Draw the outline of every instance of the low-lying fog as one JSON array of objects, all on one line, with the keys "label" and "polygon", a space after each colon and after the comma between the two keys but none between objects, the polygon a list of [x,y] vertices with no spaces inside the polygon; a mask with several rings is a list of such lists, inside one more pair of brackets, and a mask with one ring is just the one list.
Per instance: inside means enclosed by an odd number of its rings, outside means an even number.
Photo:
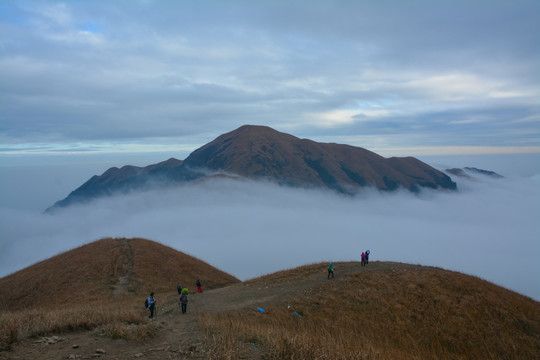
[{"label": "low-lying fog", "polygon": [[540,177],[494,179],[481,175],[475,180],[458,179],[459,192],[440,192],[426,191],[418,196],[406,192],[382,193],[367,191],[356,197],[347,197],[328,192],[283,188],[275,185],[241,181],[216,180],[165,191],[154,191],[96,201],[86,206],[73,207],[50,214],[1,209],[0,276],[4,276],[55,254],[104,237],[142,237],[157,241],[199,258],[243,280],[279,270],[321,261],[337,261],[335,274],[339,274],[339,261],[359,260],[362,251],[371,249],[371,260],[384,260],[431,265],[475,275],[534,298],[540,301]]}]

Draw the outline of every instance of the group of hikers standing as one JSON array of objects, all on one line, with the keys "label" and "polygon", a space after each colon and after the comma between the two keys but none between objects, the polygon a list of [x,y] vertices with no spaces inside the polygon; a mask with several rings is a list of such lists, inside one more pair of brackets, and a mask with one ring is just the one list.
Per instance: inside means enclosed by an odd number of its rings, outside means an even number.
[{"label": "group of hikers standing", "polygon": [[[185,314],[187,311],[187,304],[189,300],[188,296],[189,292],[188,288],[183,288],[179,282],[176,287],[177,291],[179,297],[178,302],[181,308],[182,314]],[[156,300],[154,297],[154,292],[151,292],[149,297],[145,301],[145,307],[149,309],[150,313],[149,319],[153,320],[155,313],[155,308]],[[202,294],[202,283],[198,278],[196,282],[197,292]]]},{"label": "group of hikers standing", "polygon": [[[177,290],[179,297],[178,301],[183,315],[187,312],[187,307],[189,290],[187,288],[183,288],[179,282],[177,286]],[[150,320],[153,320],[155,312],[155,308],[156,300],[154,297],[154,292],[151,292],[149,298],[145,300],[145,305],[150,311]],[[361,266],[366,266],[369,262],[370,249],[361,253]],[[328,272],[328,280],[330,277],[334,278],[334,267],[332,262],[330,262],[327,268]],[[202,284],[199,278],[196,282],[197,292],[202,294]]]},{"label": "group of hikers standing", "polygon": [[[189,300],[188,297],[189,290],[186,288],[182,288],[181,284],[179,283],[178,283],[177,287],[177,291],[179,296],[178,304],[181,306],[182,314],[185,314],[187,310],[187,304]],[[201,282],[198,278],[196,282],[197,291],[198,293],[202,293],[202,284]]]},{"label": "group of hikers standing", "polygon": [[369,258],[370,250],[366,250],[365,252],[362,252],[361,257],[361,266],[366,266],[368,264],[369,260]]},{"label": "group of hikers standing", "polygon": [[[369,260],[369,258],[370,250],[366,250],[366,251],[361,253],[361,266],[365,266],[368,264]],[[327,268],[328,272],[327,280],[328,279],[330,279],[330,277],[334,278],[334,270],[335,270],[332,262],[330,262]]]}]

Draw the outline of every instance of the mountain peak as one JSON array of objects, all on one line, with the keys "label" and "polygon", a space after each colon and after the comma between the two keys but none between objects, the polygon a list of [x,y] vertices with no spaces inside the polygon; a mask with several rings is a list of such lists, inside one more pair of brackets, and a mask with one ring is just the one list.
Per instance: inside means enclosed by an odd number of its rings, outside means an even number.
[{"label": "mountain peak", "polygon": [[392,190],[403,188],[415,192],[424,187],[436,189],[456,189],[456,183],[447,175],[412,157],[394,158],[387,159],[371,151],[358,147],[341,144],[316,142],[308,139],[302,139],[266,126],[254,125],[244,125],[230,132],[221,135],[214,140],[191,153],[183,162],[173,158],[163,162],[145,167],[127,166],[109,169],[100,176],[93,177],[63,200],[59,201],[50,209],[67,206],[74,202],[84,201],[118,192],[126,192],[157,185],[174,185],[191,181],[208,175],[225,174],[257,180],[264,180],[295,187],[332,189],[341,193],[351,194],[366,186],[382,190]]},{"label": "mountain peak", "polygon": [[230,132],[224,134],[216,138],[215,142],[221,142],[235,141],[240,144],[243,141],[248,141],[254,143],[261,143],[282,142],[285,140],[289,141],[300,140],[292,135],[280,132],[268,126],[256,125],[244,125]]},{"label": "mountain peak", "polygon": [[246,125],[220,136],[213,141],[194,151],[183,163],[192,168],[204,168],[212,171],[238,174],[248,178],[269,180],[298,187],[324,187],[347,193],[353,192],[362,187],[370,186],[385,190],[391,190],[401,187],[416,191],[421,187],[455,189],[456,185],[447,175],[414,158],[396,158],[386,159],[363,148],[346,145],[329,143],[320,143],[306,139],[301,139],[265,126]]},{"label": "mountain peak", "polygon": [[243,125],[236,129],[228,133],[244,133],[248,132],[249,133],[279,133],[278,131],[270,127],[262,125],[255,125],[245,124],[247,125]]}]

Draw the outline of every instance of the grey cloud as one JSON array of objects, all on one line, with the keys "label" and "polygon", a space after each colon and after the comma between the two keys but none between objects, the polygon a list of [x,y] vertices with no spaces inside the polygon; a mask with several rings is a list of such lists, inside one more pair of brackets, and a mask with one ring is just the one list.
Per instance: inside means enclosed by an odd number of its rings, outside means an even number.
[{"label": "grey cloud", "polygon": [[158,241],[198,257],[243,279],[311,262],[357,260],[363,250],[370,249],[374,260],[390,260],[433,265],[476,275],[540,300],[540,289],[535,278],[523,275],[538,273],[539,231],[537,220],[540,209],[537,201],[540,187],[537,178],[507,178],[502,180],[460,181],[458,193],[442,193],[427,191],[417,196],[405,192],[386,194],[367,191],[354,198],[342,197],[333,193],[284,188],[269,184],[227,181],[218,181],[164,191],[109,198],[88,205],[68,209],[51,216],[2,208],[0,215],[2,231],[0,241],[0,276],[39,260],[102,237],[143,237]]},{"label": "grey cloud", "polygon": [[[533,2],[428,2],[319,2],[306,6],[305,2],[112,2],[69,2],[63,5],[46,2],[4,2],[4,8],[10,8],[0,19],[2,30],[11,35],[2,40],[0,99],[1,130],[3,141],[19,143],[42,141],[110,141],[116,139],[143,139],[205,133],[211,128],[217,135],[247,122],[300,128],[305,133],[326,130],[314,118],[314,114],[356,107],[358,102],[373,101],[396,113],[393,117],[401,119],[393,131],[412,129],[427,134],[420,142],[436,133],[442,144],[453,144],[454,140],[434,118],[445,112],[460,120],[481,109],[494,122],[492,128],[501,138],[507,128],[498,124],[535,113],[539,101],[532,95],[538,91],[539,34],[532,30],[539,19],[538,5]],[[372,133],[397,123],[387,116],[363,114],[359,108],[353,125],[333,125],[333,131],[346,134],[355,129]],[[471,94],[461,94],[461,99],[448,102],[444,98],[451,82],[431,83],[425,79],[447,74],[473,77],[477,84],[463,83],[463,90],[479,88]],[[470,142],[484,143],[483,130],[463,126],[460,131],[470,131]],[[504,99],[490,100],[487,91],[505,92]],[[522,144],[524,138],[517,134],[506,140],[510,144]],[[507,105],[507,117],[501,118],[501,103]],[[534,132],[534,125],[522,125],[523,132]],[[482,83],[489,83],[492,87],[478,87]],[[413,86],[416,79],[424,82]]]}]

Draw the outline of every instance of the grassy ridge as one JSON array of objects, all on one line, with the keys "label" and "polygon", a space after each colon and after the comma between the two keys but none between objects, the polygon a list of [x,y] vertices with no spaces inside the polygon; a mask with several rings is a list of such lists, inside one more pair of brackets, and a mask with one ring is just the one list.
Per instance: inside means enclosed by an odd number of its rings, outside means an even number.
[{"label": "grassy ridge", "polygon": [[[200,260],[158,243],[143,239],[108,238],[97,241],[58,255],[0,279],[0,349],[6,349],[18,339],[80,329],[91,329],[100,328],[110,336],[131,339],[142,339],[155,331],[146,321],[147,315],[143,307],[143,301],[152,290],[158,293],[175,293],[178,281],[185,287],[193,288],[197,279],[201,279],[206,289],[223,286],[239,282],[236,278],[217,269]],[[122,276],[127,279],[125,285],[120,285]]]},{"label": "grassy ridge", "polygon": [[[220,359],[245,357],[239,345],[253,344],[259,347],[266,358],[341,359],[540,359],[540,303],[475,277],[436,268],[395,263],[375,262],[363,269],[355,262],[337,264],[336,280],[326,280],[325,264],[314,264],[278,272],[229,287],[224,285],[239,283],[236,279],[200,261],[162,245],[141,239],[104,239],[50,259],[0,280],[0,302],[4,302],[4,308],[0,310],[0,351],[20,339],[79,330],[93,330],[109,337],[140,341],[157,333],[156,325],[147,321],[148,314],[141,303],[150,290],[159,293],[159,314],[170,314],[178,310],[175,286],[178,280],[189,287],[199,277],[206,288],[223,287],[214,291],[205,292],[196,303],[205,314],[197,316],[198,321],[207,331],[208,358]],[[265,313],[255,312],[253,304],[264,302]],[[12,305],[15,298],[25,305],[6,309],[5,304]],[[124,287],[119,287],[119,278],[130,277]]]},{"label": "grassy ridge", "polygon": [[[281,304],[265,308],[265,313],[248,311],[200,316],[200,321],[207,329],[214,348],[234,358],[238,341],[248,341],[263,347],[275,358],[346,359],[531,359],[540,356],[540,303],[474,277],[438,269],[404,265],[399,265],[382,271],[368,271],[349,275],[305,291],[302,295],[284,299]],[[286,281],[286,273],[278,273],[275,277],[269,276],[263,281]],[[300,268],[299,272],[319,271],[323,264]]]},{"label": "grassy ridge", "polygon": [[115,291],[119,289],[119,278],[123,276],[130,277],[127,286],[118,293],[140,296],[147,296],[151,291],[162,292],[174,290],[178,281],[184,286],[193,288],[197,279],[201,280],[207,289],[223,286],[239,282],[236,278],[219,270],[200,260],[153,241],[142,239],[107,238],[90,243],[40,262],[13,274],[0,279],[0,311],[9,311],[40,308],[47,309],[76,304],[96,302],[108,303],[115,297]]},{"label": "grassy ridge", "polygon": [[0,279],[0,311],[10,311],[28,308],[39,308],[56,307],[76,303],[97,301],[102,298],[110,295],[109,287],[118,280],[118,272],[122,267],[121,243],[110,239],[98,241],[61,254],[33,265],[6,277]]},{"label": "grassy ridge", "polygon": [[150,290],[160,292],[176,291],[177,282],[181,282],[182,286],[191,289],[195,289],[196,279],[200,279],[205,289],[209,289],[218,288],[240,282],[238,279],[192,256],[180,252],[161,244],[143,239],[134,238],[130,240],[134,261],[133,272],[132,270],[130,290],[147,296]]}]

